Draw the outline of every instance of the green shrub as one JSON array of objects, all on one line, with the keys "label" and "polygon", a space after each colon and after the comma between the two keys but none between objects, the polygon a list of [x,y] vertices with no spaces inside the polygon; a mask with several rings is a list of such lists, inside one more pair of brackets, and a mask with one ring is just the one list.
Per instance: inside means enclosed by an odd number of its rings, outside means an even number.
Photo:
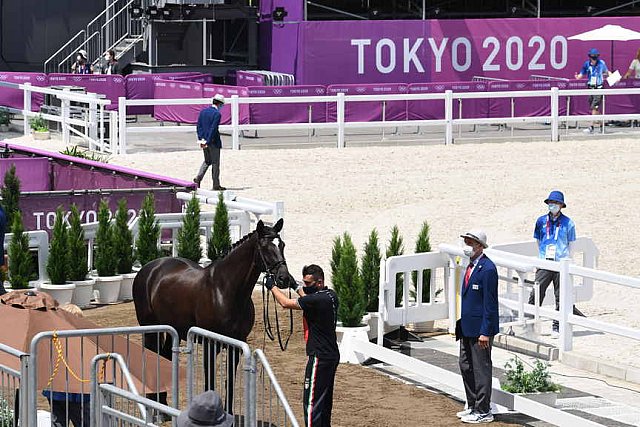
[{"label": "green shrub", "polygon": [[16,174],[15,164],[12,164],[5,174],[4,179],[4,185],[1,191],[2,201],[1,201],[5,214],[7,220],[7,224],[13,224],[13,217],[19,210],[19,201],[21,184],[19,179]]},{"label": "green shrub", "polygon": [[19,213],[13,216],[13,222],[11,228],[12,238],[8,248],[9,262],[9,280],[13,289],[24,289],[29,287],[29,281],[32,270],[32,266],[31,255],[29,249],[29,240],[28,235],[24,233],[24,229],[21,215]]},{"label": "green shrub", "polygon": [[30,128],[36,132],[44,132],[49,131],[48,123],[47,122],[42,116],[43,115],[39,115],[34,118],[30,120]]},{"label": "green shrub", "polygon": [[[393,226],[389,243],[386,252],[386,257],[389,258],[392,256],[396,256],[404,254],[404,246],[403,239],[397,226]],[[402,306],[403,296],[403,290],[404,278],[403,273],[398,273],[396,276],[396,307]]]},{"label": "green shrub", "polygon": [[219,192],[218,197],[218,201],[215,212],[211,235],[207,244],[207,256],[212,262],[222,258],[228,253],[232,245],[229,228],[228,210],[224,201],[223,193]]},{"label": "green shrub", "polygon": [[85,280],[88,272],[88,266],[87,262],[88,258],[87,248],[85,244],[84,230],[81,226],[81,222],[79,212],[77,207],[74,203],[71,207],[71,213],[69,219],[70,225],[67,234],[67,252],[68,278],[72,281],[80,281]]},{"label": "green shrub", "polygon": [[95,161],[104,163],[108,163],[110,159],[108,155],[87,150],[81,148],[76,145],[67,147],[59,153],[66,155],[80,158]]},{"label": "green shrub", "polygon": [[331,282],[336,292],[338,292],[338,290],[335,279],[336,279],[342,251],[342,240],[340,236],[336,236],[333,241],[332,252],[330,263],[331,273]]},{"label": "green shrub", "polygon": [[517,356],[505,364],[506,381],[501,384],[501,388],[506,391],[512,393],[527,393],[550,392],[558,392],[562,388],[557,384],[552,382],[548,370],[548,365],[544,364],[540,360],[536,360],[533,370],[529,372],[525,371],[523,362]]},{"label": "green shrub", "polygon": [[356,327],[361,325],[363,315],[365,314],[366,307],[365,292],[363,283],[359,274],[356,250],[349,234],[345,232],[342,238],[342,243],[340,259],[335,278],[334,285],[337,291],[339,302],[338,315],[338,319],[342,321],[343,326],[350,327]]},{"label": "green shrub", "polygon": [[131,273],[134,260],[133,237],[132,233],[128,226],[128,217],[127,200],[123,198],[118,201],[118,208],[115,217],[114,241],[115,253],[118,259],[118,262],[116,270],[118,274],[124,274]]},{"label": "green shrub", "polygon": [[50,245],[49,255],[46,268],[51,284],[58,285],[64,285],[68,278],[68,268],[67,255],[68,251],[67,240],[67,225],[64,219],[64,214],[61,205],[56,209],[56,215]]},{"label": "green shrub", "polygon": [[5,110],[0,110],[0,125],[9,125],[10,123],[10,113]]},{"label": "green shrub", "polygon": [[100,203],[98,213],[98,228],[96,234],[95,264],[98,276],[105,277],[116,275],[118,260],[114,245],[114,229],[109,218],[110,213],[107,201],[103,199]]},{"label": "green shrub", "polygon": [[12,407],[9,401],[0,396],[0,427],[14,427],[14,412]]},{"label": "green shrub", "polygon": [[380,271],[381,254],[380,250],[377,229],[373,229],[370,234],[368,240],[364,246],[363,251],[363,255],[361,261],[360,274],[365,290],[365,296],[367,304],[367,312],[378,312],[378,306],[379,283]]},{"label": "green shrub", "polygon": [[[423,222],[423,223],[416,241],[415,253],[421,253],[430,252],[431,248],[429,234],[430,229],[427,221]],[[422,275],[422,302],[430,302],[430,292],[431,270],[423,270]],[[417,272],[412,272],[412,281],[415,289],[417,289],[418,283],[417,276]]]},{"label": "green shrub", "polygon": [[142,207],[139,213],[138,234],[136,241],[136,255],[142,267],[149,262],[162,256],[159,247],[160,231],[160,227],[155,218],[155,203],[153,193],[148,193],[145,197],[143,201]]},{"label": "green shrub", "polygon": [[202,256],[202,249],[200,243],[200,202],[194,194],[187,204],[182,227],[179,229],[177,237],[178,245],[177,253],[179,257],[185,258],[193,261],[197,263]]}]

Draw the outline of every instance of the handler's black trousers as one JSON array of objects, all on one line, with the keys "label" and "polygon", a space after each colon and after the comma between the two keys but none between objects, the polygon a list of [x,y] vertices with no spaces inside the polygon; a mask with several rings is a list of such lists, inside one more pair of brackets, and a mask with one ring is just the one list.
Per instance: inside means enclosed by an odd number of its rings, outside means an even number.
[{"label": "handler's black trousers", "polygon": [[490,407],[492,388],[492,369],[491,350],[493,346],[493,337],[489,338],[490,345],[488,349],[482,349],[478,344],[478,337],[462,337],[460,344],[459,365],[466,394],[468,408],[483,414],[490,413]]},{"label": "handler's black trousers", "polygon": [[330,427],[335,373],[338,365],[338,361],[321,360],[314,356],[309,356],[305,372],[303,400],[305,427]]},{"label": "handler's black trousers", "polygon": [[[535,277],[535,281],[539,284],[540,298],[539,305],[542,305],[548,286],[553,282],[555,301],[555,307],[556,311],[559,311],[560,292],[560,277],[558,272],[542,269],[537,269]],[[533,288],[529,297],[528,304],[535,305],[535,291]],[[574,304],[573,309],[573,314],[583,317],[585,315],[579,311]],[[559,331],[559,323],[557,320],[553,320],[553,325],[552,327],[554,331]]]}]

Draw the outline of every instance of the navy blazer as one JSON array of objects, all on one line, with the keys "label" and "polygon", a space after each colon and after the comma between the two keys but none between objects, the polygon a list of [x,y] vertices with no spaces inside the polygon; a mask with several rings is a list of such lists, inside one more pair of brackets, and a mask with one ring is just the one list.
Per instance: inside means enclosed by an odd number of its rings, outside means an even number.
[{"label": "navy blazer", "polygon": [[222,148],[222,142],[218,128],[221,120],[221,114],[219,110],[212,106],[210,106],[200,111],[197,124],[197,134],[198,140],[205,140],[207,145],[213,144],[216,148]]},{"label": "navy blazer", "polygon": [[493,336],[497,334],[499,330],[498,299],[498,278],[496,266],[486,255],[482,255],[477,262],[478,262],[471,275],[468,282],[468,286],[464,287],[464,273],[461,294],[462,309],[461,312],[461,323],[462,333],[463,337]]}]

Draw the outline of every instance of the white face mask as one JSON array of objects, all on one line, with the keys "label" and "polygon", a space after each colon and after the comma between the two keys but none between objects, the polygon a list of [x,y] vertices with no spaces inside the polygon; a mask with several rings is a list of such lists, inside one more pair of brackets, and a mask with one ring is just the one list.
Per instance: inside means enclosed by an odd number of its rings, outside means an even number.
[{"label": "white face mask", "polygon": [[557,215],[560,211],[560,206],[556,204],[549,204],[548,206],[549,212],[553,215]]},{"label": "white face mask", "polygon": [[463,252],[467,257],[472,258],[474,254],[474,250],[472,246],[466,245],[463,248]]},{"label": "white face mask", "polygon": [[108,61],[112,60],[111,59],[111,56],[109,54],[105,54],[104,58]]},{"label": "white face mask", "polygon": [[82,56],[80,55],[77,56],[77,61],[80,61],[78,62],[82,61]]}]

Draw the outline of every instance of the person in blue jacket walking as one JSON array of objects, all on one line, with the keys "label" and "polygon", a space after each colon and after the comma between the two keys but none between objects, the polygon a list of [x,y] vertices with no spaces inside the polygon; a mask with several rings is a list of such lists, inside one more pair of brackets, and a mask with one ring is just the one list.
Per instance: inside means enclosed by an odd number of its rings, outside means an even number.
[{"label": "person in blue jacket walking", "polygon": [[222,147],[222,142],[219,131],[219,127],[221,119],[220,109],[225,103],[225,97],[221,94],[216,94],[212,99],[212,105],[202,110],[199,115],[197,125],[197,132],[198,142],[203,150],[204,160],[196,176],[193,180],[199,188],[207,169],[211,166],[212,179],[213,183],[212,190],[217,191],[221,191],[227,188],[220,186],[220,151]]}]

